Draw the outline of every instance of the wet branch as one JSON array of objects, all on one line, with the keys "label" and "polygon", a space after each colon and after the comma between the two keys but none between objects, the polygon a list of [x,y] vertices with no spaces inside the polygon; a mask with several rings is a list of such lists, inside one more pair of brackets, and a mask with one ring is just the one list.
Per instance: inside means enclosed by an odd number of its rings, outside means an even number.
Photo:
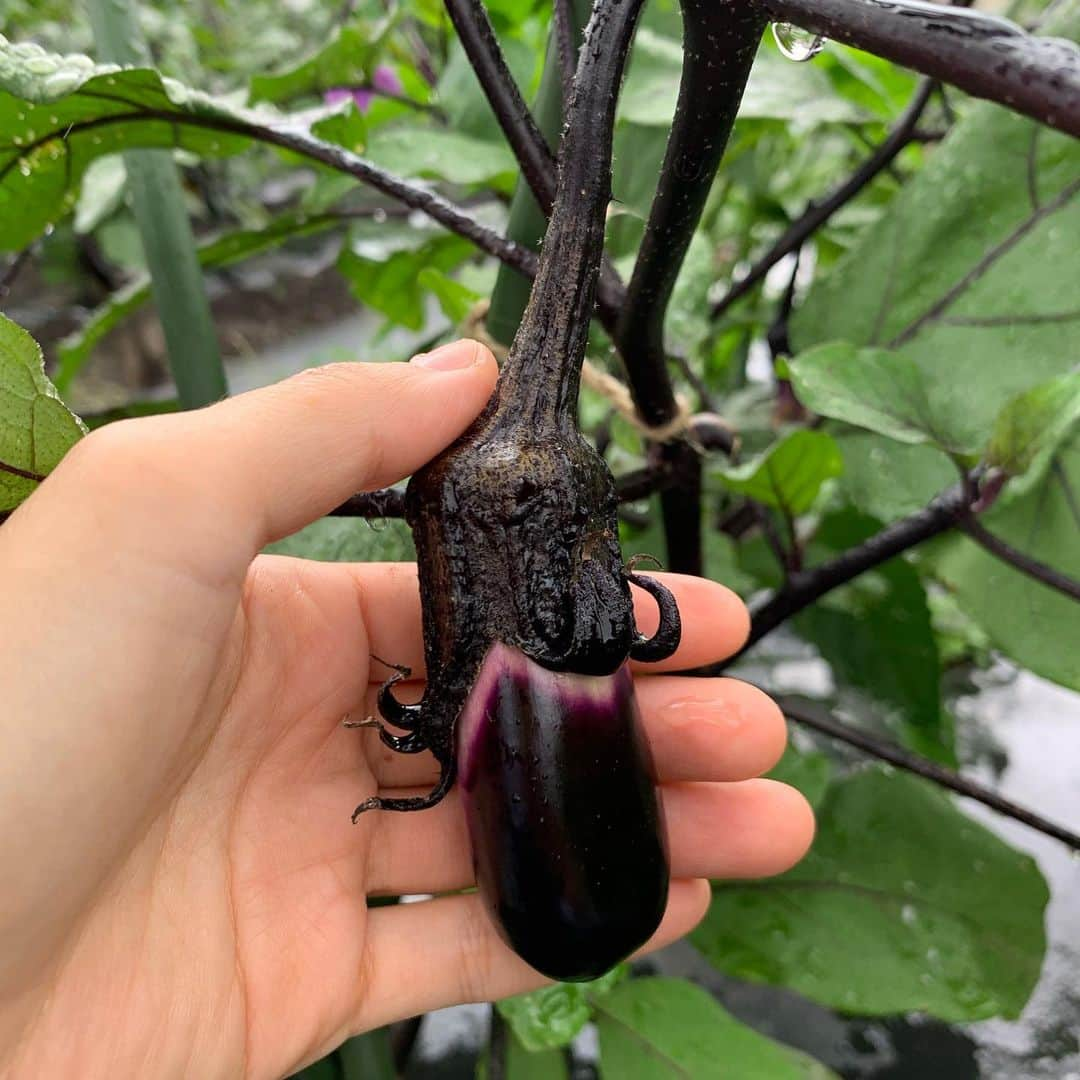
[{"label": "wet branch", "polygon": [[785,715],[795,722],[850,746],[900,769],[922,777],[957,794],[974,800],[1005,816],[1058,840],[1075,850],[1080,850],[1080,836],[1001,796],[989,788],[934,762],[906,750],[889,741],[823,714],[787,697],[781,697],[778,702]]},{"label": "wet branch", "polygon": [[478,0],[445,0],[445,6],[468,58],[505,136],[516,156],[526,180],[546,215],[550,215],[556,184],[555,161],[506,63],[483,4]]},{"label": "wet branch", "polygon": [[[290,151],[351,176],[414,210],[420,211],[448,230],[470,241],[478,248],[528,277],[535,277],[538,261],[536,253],[500,236],[442,196],[391,173],[340,146],[325,141],[298,127],[285,125],[265,125],[247,120],[212,114],[183,114],[133,106],[131,111],[92,118],[69,125],[62,131],[48,130],[26,146],[0,170],[0,179],[41,145],[59,138],[65,144],[71,134],[139,120],[156,119],[173,126],[190,126],[242,136]],[[613,325],[617,312],[617,298],[601,290],[598,302],[601,316]]]},{"label": "wet branch", "polygon": [[1057,570],[1035,559],[1004,541],[988,530],[973,517],[968,517],[961,522],[960,527],[969,537],[994,556],[1030,577],[1080,603],[1080,583]]},{"label": "wet branch", "polygon": [[762,281],[773,267],[785,257],[799,250],[805,242],[835,214],[852,200],[881,173],[889,168],[898,155],[918,137],[918,125],[937,85],[934,80],[928,79],[922,82],[912,100],[887,136],[847,180],[819,202],[810,203],[804,213],[794,221],[743,277],[733,284],[725,295],[713,304],[710,315],[717,319]]},{"label": "wet branch", "polygon": [[753,613],[751,630],[745,651],[781,624],[829,592],[871,569],[933,537],[952,529],[968,511],[971,496],[962,484],[941,493],[925,508],[886,527],[863,543],[849,549],[826,563],[792,574],[787,583]]},{"label": "wet branch", "polygon": [[[645,423],[661,428],[677,417],[679,408],[668,370],[664,338],[665,320],[674,285],[702,213],[730,135],[766,19],[737,0],[682,0],[684,27],[684,59],[679,95],[658,187],[614,338],[624,361],[634,402]],[[702,551],[700,500],[701,456],[683,439],[661,445],[656,454],[680,479],[663,494],[662,507],[669,567],[680,572],[701,573]]]},{"label": "wet branch", "polygon": [[564,108],[568,106],[573,90],[578,59],[578,50],[575,38],[576,34],[573,11],[571,5],[572,0],[553,0],[553,32],[558,55],[561,77]]},{"label": "wet branch", "polygon": [[990,100],[1073,135],[1080,136],[1080,46],[1060,39],[1034,37],[1009,21],[980,12],[911,0],[755,0],[760,10],[775,20],[790,22],[809,31],[867,51],[957,87],[978,98]]}]

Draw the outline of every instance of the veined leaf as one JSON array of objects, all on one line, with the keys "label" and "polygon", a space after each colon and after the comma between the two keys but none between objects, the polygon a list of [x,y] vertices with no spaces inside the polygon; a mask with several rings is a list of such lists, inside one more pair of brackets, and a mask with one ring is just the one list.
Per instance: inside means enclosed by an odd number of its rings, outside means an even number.
[{"label": "veined leaf", "polygon": [[0,128],[6,135],[0,151],[0,245],[6,250],[20,250],[74,205],[80,182],[90,164],[100,157],[133,148],[177,147],[210,156],[237,152],[249,144],[248,138],[227,129],[238,121],[259,119],[147,69],[96,65],[86,56],[49,54],[34,44],[12,44],[0,35]]},{"label": "veined leaf", "polygon": [[31,494],[41,481],[58,463],[70,447],[87,431],[80,419],[67,409],[45,374],[41,349],[28,332],[0,314],[0,511],[10,511]]},{"label": "veined leaf", "polygon": [[[424,299],[427,291],[421,279],[425,270],[446,271],[456,266],[471,254],[473,249],[469,243],[453,236],[442,235],[428,241],[419,248],[395,252],[387,257],[378,259],[369,258],[346,245],[338,259],[338,268],[347,280],[354,295],[360,300],[386,315],[391,321],[414,330],[421,329],[425,321]],[[430,273],[425,280],[431,284]]]},{"label": "veined leaf", "polygon": [[977,442],[957,445],[950,436],[948,419],[937,416],[929,399],[926,375],[909,357],[898,352],[874,348],[859,349],[845,342],[837,342],[809,350],[788,362],[789,374],[800,401],[814,412],[871,430],[903,443],[931,442],[956,452],[976,448]]},{"label": "veined leaf", "polygon": [[1059,445],[1080,422],[1080,371],[1075,370],[1022,393],[1008,403],[998,416],[985,457],[987,462],[1014,476],[1033,472],[1029,480],[1038,480]]},{"label": "veined leaf", "polygon": [[[960,534],[941,539],[926,555],[929,565],[951,592],[961,609],[977,621],[996,647],[1036,673],[1075,690],[1080,690],[1080,619],[1075,601],[1017,570]],[[1007,484],[1001,502],[979,518],[984,527],[1014,547],[1076,579],[1080,576],[1080,434],[1076,431],[1056,452],[1033,486],[1014,488],[1015,480]]]},{"label": "veined leaf", "polygon": [[928,782],[876,766],[833,782],[818,810],[818,831],[811,853],[790,872],[765,882],[716,884],[710,913],[691,939],[717,967],[735,977],[787,986],[820,1003],[850,1013],[875,1016],[919,1010],[952,1022],[1019,1015],[1038,978],[1045,949],[1043,916],[1049,893],[1036,864],[956,809],[949,797]]},{"label": "veined leaf", "polygon": [[600,1040],[602,1076],[620,1080],[686,1080],[709,1077],[715,1080],[824,1080],[835,1075],[831,1070],[798,1051],[785,1047],[734,1019],[711,995],[687,980],[674,978],[641,978],[628,981],[603,998],[597,1007],[597,1026]]},{"label": "veined leaf", "polygon": [[[1016,394],[1067,371],[1076,363],[1075,340],[1080,321],[1080,243],[1080,142],[993,105],[977,104],[970,111],[848,254],[816,281],[792,323],[792,338],[799,353],[822,343],[841,341],[851,348],[849,364],[909,366],[898,385],[897,424],[870,424],[865,412],[851,413],[858,403],[880,413],[881,389],[873,380],[862,403],[854,383],[844,386],[844,397],[822,411],[908,441],[927,436],[946,447],[978,452],[1001,407]],[[1080,2],[1064,3],[1051,34],[1080,37]],[[890,349],[899,358],[886,362],[878,352],[855,356],[854,349]],[[806,370],[806,356],[793,367]]]},{"label": "veined leaf", "polygon": [[743,465],[723,470],[719,474],[727,488],[793,515],[804,513],[811,507],[825,481],[840,474],[844,463],[834,440],[826,433],[800,429],[773,445],[759,458]]}]

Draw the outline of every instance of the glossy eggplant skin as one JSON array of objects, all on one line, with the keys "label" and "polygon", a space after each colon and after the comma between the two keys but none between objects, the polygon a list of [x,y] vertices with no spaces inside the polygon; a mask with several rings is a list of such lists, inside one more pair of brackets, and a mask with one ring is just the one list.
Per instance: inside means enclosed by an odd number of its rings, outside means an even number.
[{"label": "glossy eggplant skin", "polygon": [[666,905],[669,871],[665,833],[648,744],[642,731],[628,667],[607,678],[548,671],[512,648],[496,644],[489,653],[457,730],[460,780],[479,888],[494,922],[510,947],[535,969],[554,980],[573,981],[597,978],[645,943],[657,929]]}]

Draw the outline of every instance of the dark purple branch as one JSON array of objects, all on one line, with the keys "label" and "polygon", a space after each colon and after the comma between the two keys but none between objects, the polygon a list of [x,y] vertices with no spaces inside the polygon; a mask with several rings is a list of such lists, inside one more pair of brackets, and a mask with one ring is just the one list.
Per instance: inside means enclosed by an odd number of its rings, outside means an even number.
[{"label": "dark purple branch", "polygon": [[[538,261],[536,254],[488,229],[453,203],[429,190],[404,180],[338,145],[326,142],[301,129],[284,126],[271,126],[222,115],[175,113],[133,106],[130,112],[109,114],[68,125],[62,130],[49,130],[27,145],[0,170],[0,180],[39,146],[58,138],[65,140],[74,133],[145,119],[158,119],[168,124],[222,131],[280,147],[352,176],[415,210],[422,212],[450,231],[470,241],[481,250],[507,264],[527,277],[535,277]],[[612,300],[601,291],[599,305],[603,316],[613,324],[617,310],[610,306]]]},{"label": "dark purple branch", "polygon": [[574,16],[572,8],[572,0],[553,0],[553,13],[554,35],[558,55],[561,74],[564,112],[572,96],[578,59]]},{"label": "dark purple branch", "polygon": [[974,96],[990,100],[1073,135],[1080,136],[1080,47],[1062,39],[1032,37],[1012,22],[982,13],[914,0],[754,0],[770,19],[789,22],[815,33],[870,52],[957,87]]},{"label": "dark purple branch", "polygon": [[[728,141],[766,19],[739,0],[682,0],[684,27],[684,59],[679,95],[658,187],[614,338],[624,361],[634,402],[645,422],[657,428],[670,422],[679,411],[667,364],[663,330],[671,294]],[[669,568],[680,572],[701,574],[703,562],[701,510],[701,460],[695,449],[683,439],[660,446],[656,456],[669,466],[678,480],[661,497]]]},{"label": "dark purple branch", "polygon": [[1057,570],[1033,558],[1012,546],[988,530],[972,517],[968,517],[959,526],[973,540],[994,556],[1030,577],[1076,601],[1080,601],[1080,583]]},{"label": "dark purple branch", "polygon": [[800,217],[796,219],[740,280],[733,284],[727,293],[712,306],[711,313],[714,318],[719,317],[763,280],[771,269],[785,257],[800,249],[807,240],[838,211],[846,205],[894,161],[901,151],[915,139],[917,126],[936,86],[933,80],[925,80],[889,134],[876,149],[845,182],[819,202],[811,203]]},{"label": "dark purple branch", "polygon": [[898,768],[924,778],[959,795],[972,799],[1007,817],[1054,838],[1076,850],[1080,850],[1080,836],[1001,796],[992,790],[953,771],[880,738],[807,707],[785,696],[779,699],[780,708],[792,720]]},{"label": "dark purple branch", "polygon": [[684,60],[680,91],[659,183],[627,293],[616,337],[626,365],[632,394],[644,421],[657,427],[670,421],[678,410],[668,370],[664,341],[664,323],[671,294],[725,150],[765,22],[762,16],[739,0],[682,0],[684,23]]},{"label": "dark purple branch", "polygon": [[951,529],[968,510],[969,496],[963,485],[958,485],[937,496],[926,508],[887,526],[863,543],[848,550],[826,563],[792,574],[787,584],[752,613],[752,627],[745,651],[785,621],[829,592],[871,569],[933,537]]},{"label": "dark purple branch", "polygon": [[517,158],[525,178],[546,215],[550,215],[556,184],[554,157],[535,122],[506,63],[483,4],[478,0],[445,0],[445,6],[468,58],[506,138]]}]

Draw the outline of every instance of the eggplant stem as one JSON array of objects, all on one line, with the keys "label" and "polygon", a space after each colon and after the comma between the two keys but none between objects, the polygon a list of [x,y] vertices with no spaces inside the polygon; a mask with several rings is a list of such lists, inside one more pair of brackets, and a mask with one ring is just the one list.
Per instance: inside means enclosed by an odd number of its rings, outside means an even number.
[{"label": "eggplant stem", "polygon": [[371,810],[387,810],[401,812],[419,811],[432,807],[439,803],[453,784],[456,774],[455,764],[451,757],[440,761],[441,772],[439,780],[433,790],[424,796],[403,798],[386,798],[375,796],[365,800],[352,813],[352,823],[356,823],[361,815]]},{"label": "eggplant stem", "polygon": [[630,651],[631,658],[639,661],[654,662],[668,658],[675,652],[681,641],[681,618],[675,598],[667,588],[654,578],[636,574],[630,569],[625,575],[631,583],[649,593],[657,603],[660,619],[657,631],[650,639],[639,634]]},{"label": "eggplant stem", "polygon": [[393,695],[392,688],[406,677],[399,672],[384,683],[378,692],[378,708],[384,719],[393,725],[407,731],[414,731],[420,722],[422,706],[418,703],[412,704],[405,704],[401,702]]}]

